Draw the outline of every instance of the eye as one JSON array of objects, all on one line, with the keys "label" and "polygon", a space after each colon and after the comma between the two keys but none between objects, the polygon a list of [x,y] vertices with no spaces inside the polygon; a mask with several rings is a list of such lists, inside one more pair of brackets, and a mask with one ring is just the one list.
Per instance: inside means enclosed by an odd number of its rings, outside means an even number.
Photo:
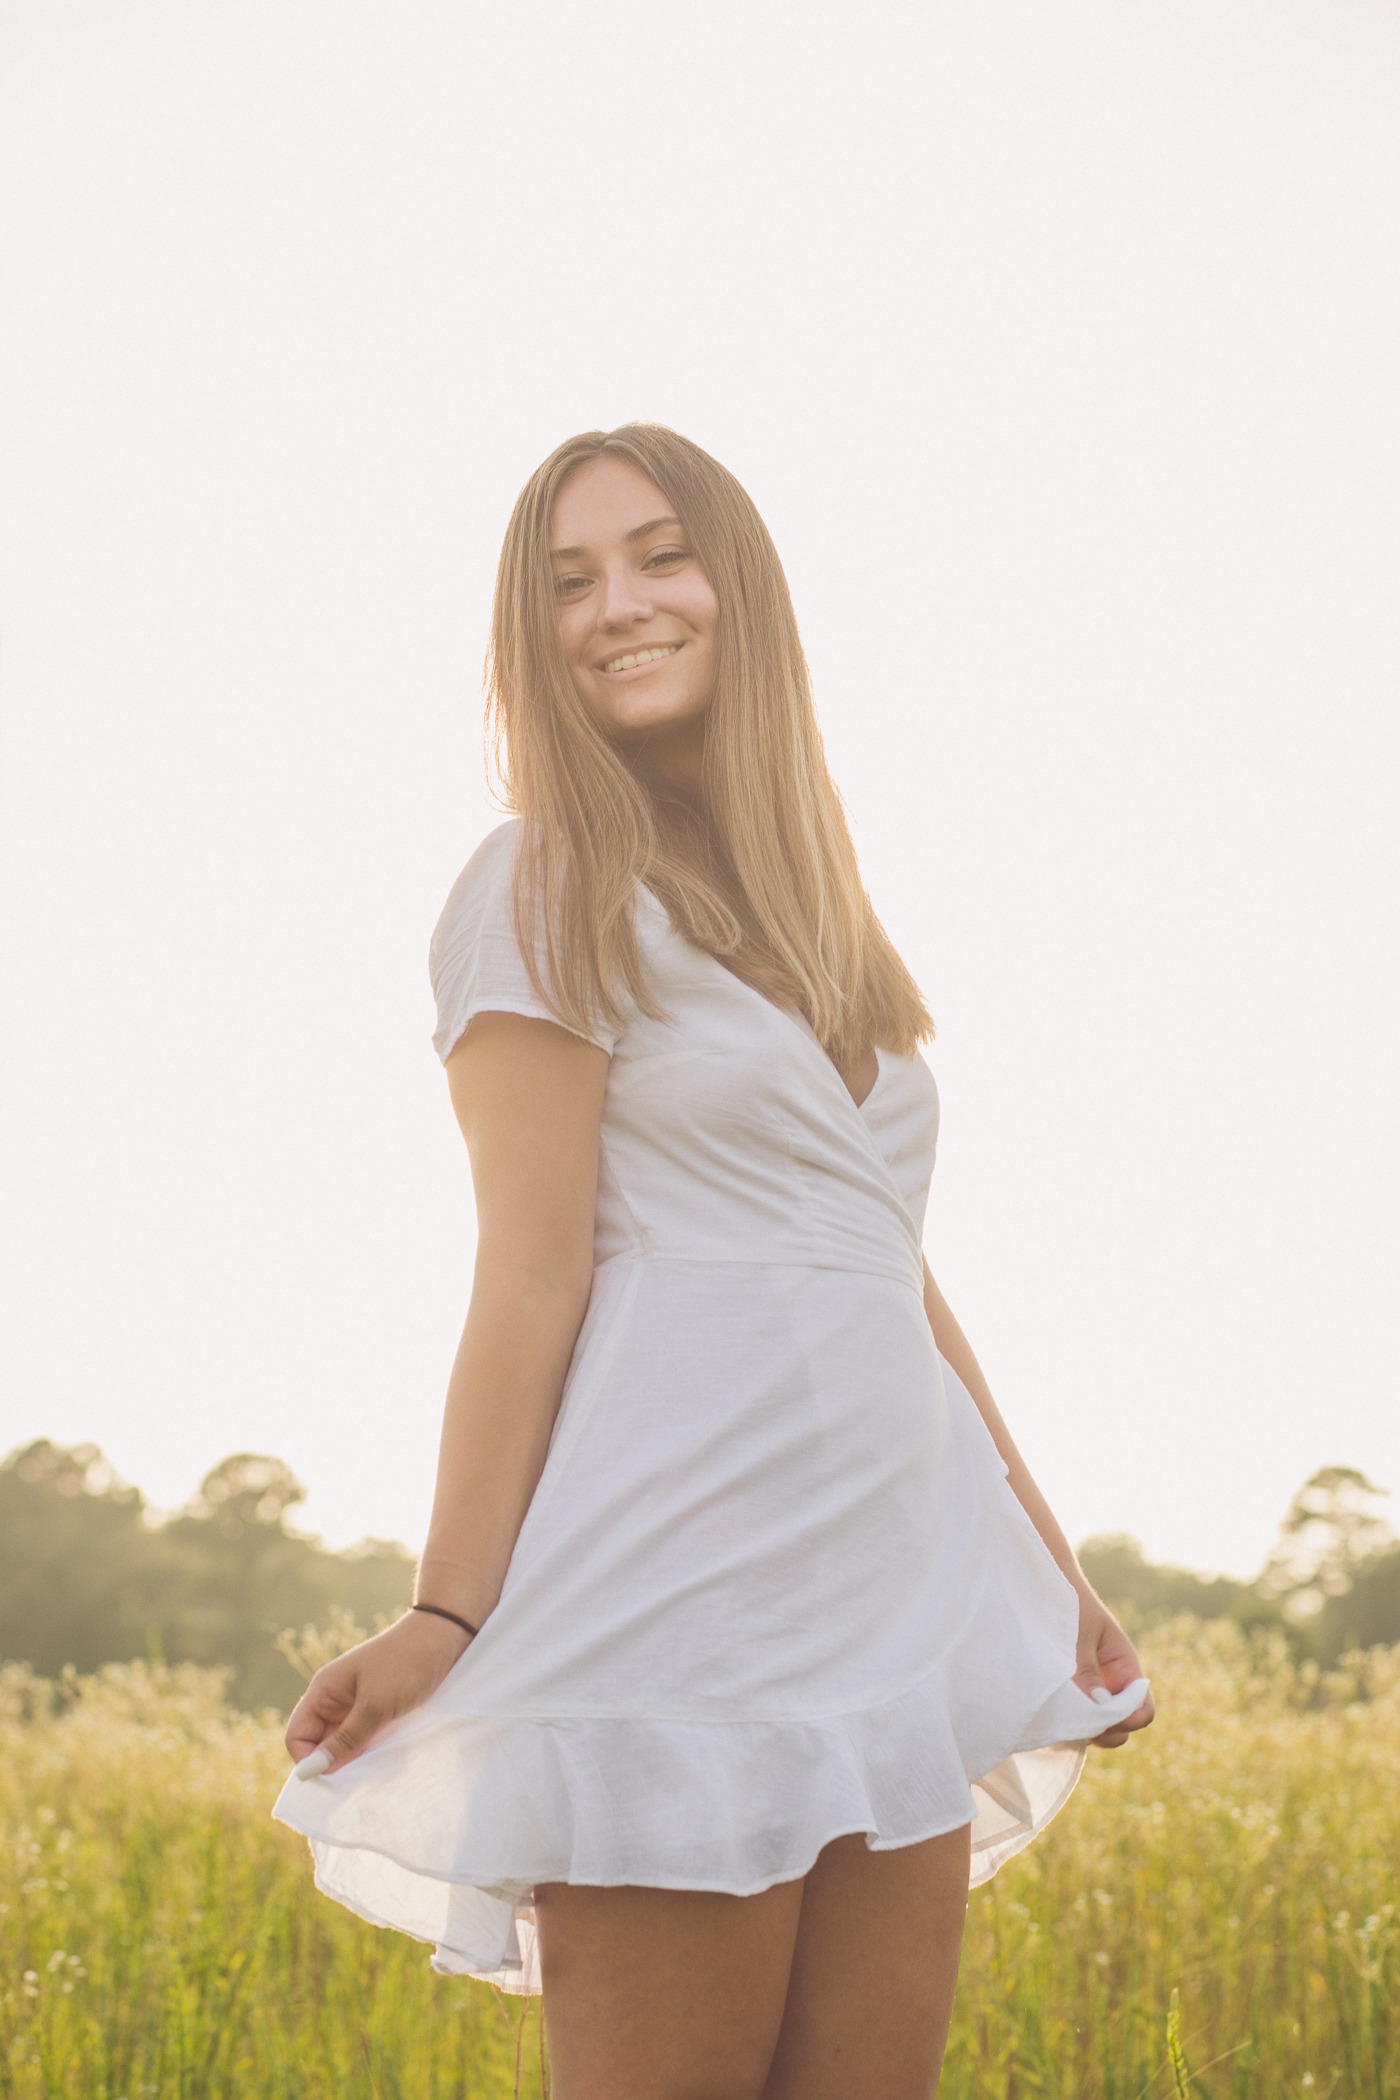
[{"label": "eye", "polygon": [[651,566],[655,562],[667,564],[674,564],[687,558],[686,550],[672,548],[658,550],[648,558],[647,567]]},{"label": "eye", "polygon": [[575,574],[556,577],[554,587],[555,595],[561,598],[576,595],[578,587],[586,586],[588,578]]}]

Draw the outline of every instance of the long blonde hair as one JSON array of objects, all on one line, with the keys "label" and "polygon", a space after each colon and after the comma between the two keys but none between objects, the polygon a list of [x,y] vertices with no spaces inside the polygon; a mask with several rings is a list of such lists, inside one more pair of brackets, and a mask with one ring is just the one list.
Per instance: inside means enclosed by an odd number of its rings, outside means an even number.
[{"label": "long blonde hair", "polygon": [[[587,432],[562,443],[531,476],[514,506],[499,561],[486,670],[488,758],[504,809],[525,821],[514,902],[522,949],[537,990],[562,1019],[587,1032],[598,1018],[620,1027],[625,997],[655,1018],[665,1017],[646,980],[634,930],[636,884],[652,890],[678,931],[773,1000],[801,1014],[838,1065],[852,1061],[873,1044],[906,1056],[935,1032],[922,996],[869,905],[838,791],[828,771],[788,586],[775,547],[751,499],[733,475],[697,445],[662,425],[633,422],[611,432]],[[549,547],[552,509],[563,482],[576,468],[605,455],[627,461],[650,479],[682,520],[717,598],[717,683],[706,721],[699,811],[652,789],[593,718],[571,682],[558,629]],[[540,981],[534,929],[542,928],[549,982]]]}]

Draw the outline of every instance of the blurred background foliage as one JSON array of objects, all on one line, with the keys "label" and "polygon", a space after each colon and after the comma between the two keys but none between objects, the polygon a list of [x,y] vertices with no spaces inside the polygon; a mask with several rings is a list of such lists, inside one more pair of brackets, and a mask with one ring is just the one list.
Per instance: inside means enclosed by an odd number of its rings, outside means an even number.
[{"label": "blurred background foliage", "polygon": [[1246,1581],[1148,1561],[1136,1539],[1121,1534],[1089,1538],[1078,1550],[1083,1567],[1103,1598],[1136,1628],[1145,1629],[1182,1611],[1200,1619],[1230,1618],[1243,1625],[1281,1628],[1295,1659],[1331,1666],[1350,1650],[1400,1643],[1400,1542],[1378,1506],[1389,1492],[1352,1467],[1332,1466],[1321,1468],[1302,1485],[1283,1517],[1277,1541],[1258,1576]]},{"label": "blurred background foliage", "polygon": [[281,1459],[252,1453],[232,1454],[210,1472],[186,1507],[163,1517],[150,1509],[139,1489],[122,1482],[92,1443],[64,1448],[42,1439],[13,1452],[0,1465],[0,1660],[23,1662],[45,1678],[138,1659],[226,1670],[230,1700],[242,1709],[289,1708],[301,1691],[301,1675],[276,1641],[291,1628],[326,1624],[342,1614],[366,1626],[402,1611],[411,1598],[414,1561],[402,1545],[373,1539],[337,1553],[288,1522],[306,1491]]},{"label": "blurred background foliage", "polygon": [[[297,1646],[296,1629],[342,1624],[373,1626],[403,1610],[411,1597],[414,1561],[403,1545],[375,1539],[335,1552],[291,1521],[306,1491],[280,1459],[250,1452],[231,1455],[210,1472],[186,1507],[165,1515],[152,1510],[139,1490],[121,1481],[95,1444],[64,1447],[39,1439],[0,1461],[0,1656],[47,1677],[137,1660],[222,1669],[233,1705],[249,1710],[293,1704],[309,1659]],[[1333,1465],[1311,1476],[1284,1515],[1277,1544],[1256,1579],[1246,1581],[1153,1563],[1130,1536],[1098,1536],[1080,1546],[1081,1561],[1097,1589],[1137,1634],[1182,1612],[1281,1631],[1295,1659],[1330,1667],[1348,1650],[1400,1642],[1400,1543],[1380,1509],[1385,1492],[1354,1469]]]}]

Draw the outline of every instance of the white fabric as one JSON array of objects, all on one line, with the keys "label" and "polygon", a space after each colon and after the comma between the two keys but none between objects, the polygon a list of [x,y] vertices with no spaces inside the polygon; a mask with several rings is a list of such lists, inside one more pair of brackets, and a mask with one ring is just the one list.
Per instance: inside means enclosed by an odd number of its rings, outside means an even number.
[{"label": "white fabric", "polygon": [[[857,1831],[880,1850],[973,1822],[974,1885],[1028,1843],[1071,1793],[1089,1738],[1142,1703],[1143,1679],[1100,1706],[1074,1685],[1077,1600],[1015,1496],[973,1399],[935,1347],[922,1302],[921,1234],[938,1129],[938,1092],[924,1059],[880,1053],[874,1090],[858,1108],[812,1031],[677,935],[655,897],[640,891],[637,923],[650,978],[668,1021],[631,1012],[609,1048],[591,1298],[567,1375],[549,1451],[494,1612],[435,1694],[338,1773],[286,1784],[273,1812],[310,1838],[320,1887],[362,1915],[433,1942],[436,1966],[526,1992],[539,1988],[531,1891],[545,1880],[754,1892],[804,1873],[834,1836]],[[552,1017],[531,989],[511,926],[511,869],[521,827],[512,820],[490,833],[455,884],[431,944],[442,1057],[482,1009]]]}]

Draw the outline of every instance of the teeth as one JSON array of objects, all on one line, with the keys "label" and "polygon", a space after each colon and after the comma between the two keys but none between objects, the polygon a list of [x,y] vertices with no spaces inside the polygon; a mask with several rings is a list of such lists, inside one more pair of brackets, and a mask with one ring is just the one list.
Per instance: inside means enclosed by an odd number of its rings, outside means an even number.
[{"label": "teeth", "polygon": [[607,661],[603,667],[604,671],[611,672],[627,669],[664,658],[675,652],[679,645],[667,645],[669,646],[640,651]]}]

